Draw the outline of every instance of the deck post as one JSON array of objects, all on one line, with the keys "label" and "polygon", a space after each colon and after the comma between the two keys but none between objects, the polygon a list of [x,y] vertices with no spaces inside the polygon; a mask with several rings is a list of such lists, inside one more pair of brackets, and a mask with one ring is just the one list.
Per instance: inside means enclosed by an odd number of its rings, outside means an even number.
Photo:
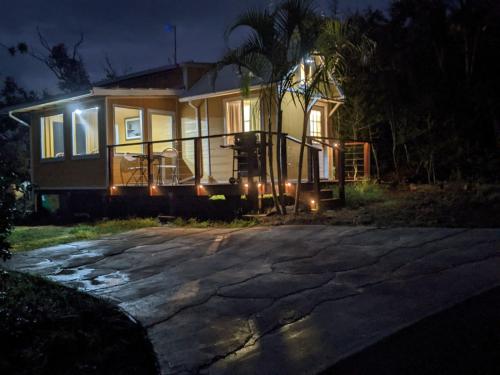
[{"label": "deck post", "polygon": [[281,153],[280,158],[282,173],[282,179],[285,184],[288,178],[287,169],[288,162],[287,164],[287,139],[286,141],[287,134],[281,134],[280,138],[281,146]]},{"label": "deck post", "polygon": [[194,140],[194,159],[195,162],[194,181],[197,188],[200,184],[202,175],[202,170],[201,166],[202,160],[202,146],[201,139],[202,138],[198,137]]},{"label": "deck post", "polygon": [[338,170],[339,192],[339,197],[342,205],[345,205],[345,146],[344,142],[341,142],[340,145],[338,155]]},{"label": "deck post", "polygon": [[113,176],[113,161],[114,163],[113,156],[113,148],[114,147],[108,146],[108,189],[112,187],[114,185]]},{"label": "deck post", "polygon": [[364,144],[364,179],[368,181],[370,180],[371,174],[371,147],[370,143],[366,142]]},{"label": "deck post", "polygon": [[149,141],[147,144],[147,172],[148,182],[147,180],[149,190],[151,193],[151,188],[152,188],[154,180],[153,179],[152,167],[151,162],[151,148],[152,150],[151,144]]},{"label": "deck post", "polygon": [[[309,183],[313,182],[314,165],[313,158],[313,151],[311,147],[307,147],[307,169],[308,181]],[[310,139],[309,136],[306,140],[306,142],[310,143]],[[299,184],[302,181],[298,181]]]},{"label": "deck post", "polygon": [[312,159],[313,177],[313,190],[318,209],[320,209],[320,180],[319,159],[319,150],[310,147]]},{"label": "deck post", "polygon": [[260,132],[259,157],[260,155],[260,179],[265,188],[267,185],[267,167],[266,160],[267,152],[266,154],[267,146],[267,134],[264,132]]}]

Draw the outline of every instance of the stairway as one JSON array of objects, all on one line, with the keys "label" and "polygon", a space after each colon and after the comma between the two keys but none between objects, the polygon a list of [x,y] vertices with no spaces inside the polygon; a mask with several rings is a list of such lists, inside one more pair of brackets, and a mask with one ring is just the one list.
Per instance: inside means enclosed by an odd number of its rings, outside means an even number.
[{"label": "stairway", "polygon": [[321,189],[320,191],[319,200],[319,204],[320,210],[322,210],[337,209],[342,207],[342,203],[340,199],[338,197],[334,197],[332,189]]}]

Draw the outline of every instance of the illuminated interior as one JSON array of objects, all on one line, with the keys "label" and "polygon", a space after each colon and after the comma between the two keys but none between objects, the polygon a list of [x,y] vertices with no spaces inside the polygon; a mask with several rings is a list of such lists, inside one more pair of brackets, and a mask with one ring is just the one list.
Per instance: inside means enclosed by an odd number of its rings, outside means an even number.
[{"label": "illuminated interior", "polygon": [[[154,141],[159,141],[170,140],[174,138],[174,133],[173,129],[174,121],[172,114],[152,113],[150,116],[151,140]],[[154,152],[161,152],[168,147],[172,147],[171,142],[167,143],[153,143],[152,147]]]},{"label": "illuminated interior", "polygon": [[[238,100],[226,102],[225,114],[226,118],[226,133],[236,133],[261,130],[260,111],[260,102],[258,98],[247,98],[249,99]],[[228,137],[228,143],[233,143],[233,137]]]},{"label": "illuminated interior", "polygon": [[74,156],[91,155],[99,154],[98,113],[98,108],[90,108],[82,110],[78,109],[72,112],[72,147]]},{"label": "illuminated interior", "polygon": [[64,133],[63,114],[58,114],[53,116],[41,117],[41,159],[56,158],[64,158]]},{"label": "illuminated interior", "polygon": [[115,148],[115,153],[143,153],[143,145],[126,145],[130,144],[144,142],[143,111],[137,108],[123,107],[114,106],[114,126],[115,144],[121,144],[125,145]]}]

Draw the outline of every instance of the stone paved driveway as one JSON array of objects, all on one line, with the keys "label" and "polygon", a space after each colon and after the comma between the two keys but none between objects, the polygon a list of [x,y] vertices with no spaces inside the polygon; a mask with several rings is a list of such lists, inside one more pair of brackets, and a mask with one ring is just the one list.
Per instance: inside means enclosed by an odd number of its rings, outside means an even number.
[{"label": "stone paved driveway", "polygon": [[48,276],[52,279],[110,299],[141,321],[147,329],[164,374],[312,374],[328,367],[340,359],[426,316],[500,284],[500,229],[378,229],[366,227],[282,226],[244,229],[190,229],[154,228],[141,230],[97,241],[75,243],[15,255],[8,265],[16,269]]}]

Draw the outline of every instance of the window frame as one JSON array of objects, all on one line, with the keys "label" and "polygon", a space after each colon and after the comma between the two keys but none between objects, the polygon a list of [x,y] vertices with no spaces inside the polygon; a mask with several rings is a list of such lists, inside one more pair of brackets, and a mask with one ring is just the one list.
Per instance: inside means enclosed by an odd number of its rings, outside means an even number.
[{"label": "window frame", "polygon": [[[65,161],[67,157],[65,139],[65,128],[64,130],[65,118],[66,118],[64,110],[55,110],[48,112],[44,113],[39,116],[39,123],[40,129],[39,127],[40,141],[39,143],[40,147],[40,161],[44,163],[47,162],[61,162]],[[63,137],[62,135],[63,143],[63,149],[64,157],[44,157],[43,152],[45,145],[44,130],[45,126],[44,119],[49,117],[62,116],[63,122],[62,120]]]},{"label": "window frame", "polygon": [[[145,107],[128,105],[117,103],[112,103],[112,136],[114,145],[128,146],[126,143],[117,143],[117,134],[116,119],[115,115],[116,111],[116,108],[133,109],[140,111],[140,116],[142,127],[142,141],[134,142],[129,142],[132,143],[147,143],[146,136],[149,140],[150,132],[147,128],[146,121],[150,119],[147,114],[150,110]],[[127,152],[117,152],[117,148],[121,147],[114,147],[113,154],[119,156],[124,154]],[[145,153],[145,145],[143,144],[142,147],[142,153]]]},{"label": "window frame", "polygon": [[[326,106],[324,105],[317,104],[312,108],[311,112],[312,114],[312,111],[316,111],[320,112],[321,116],[320,123],[320,138],[323,137],[328,137],[327,130],[327,129]],[[313,138],[318,136],[315,136],[311,135],[311,114],[309,116],[308,132],[307,136]]]},{"label": "window frame", "polygon": [[[70,111],[71,117],[71,160],[77,160],[96,159],[101,158],[101,152],[100,119],[100,110],[102,108],[98,105],[93,106],[88,106],[81,108],[75,108]],[[83,112],[87,110],[91,110],[93,109],[97,109],[97,148],[98,152],[91,154],[75,154],[75,147],[76,133],[75,120],[76,116],[75,111],[80,110]]]},{"label": "window frame", "polygon": [[[251,95],[246,97],[232,98],[228,98],[223,100],[223,105],[224,127],[224,135],[231,134],[228,131],[227,107],[227,104],[231,102],[238,102],[239,100],[241,112],[241,120],[242,132],[247,132],[244,129],[244,101],[247,100],[258,99],[259,115],[259,130],[253,130],[247,131],[250,132],[258,132],[262,131],[263,118],[262,103],[260,99],[259,95]],[[225,136],[226,145],[230,137]]]},{"label": "window frame", "polygon": [[149,109],[148,107],[147,112],[147,117],[148,121],[147,125],[147,136],[149,141],[153,141],[152,126],[152,116],[154,115],[158,115],[171,116],[172,118],[172,132],[173,140],[177,139],[177,128],[176,115],[174,111],[163,110],[157,109]]}]

